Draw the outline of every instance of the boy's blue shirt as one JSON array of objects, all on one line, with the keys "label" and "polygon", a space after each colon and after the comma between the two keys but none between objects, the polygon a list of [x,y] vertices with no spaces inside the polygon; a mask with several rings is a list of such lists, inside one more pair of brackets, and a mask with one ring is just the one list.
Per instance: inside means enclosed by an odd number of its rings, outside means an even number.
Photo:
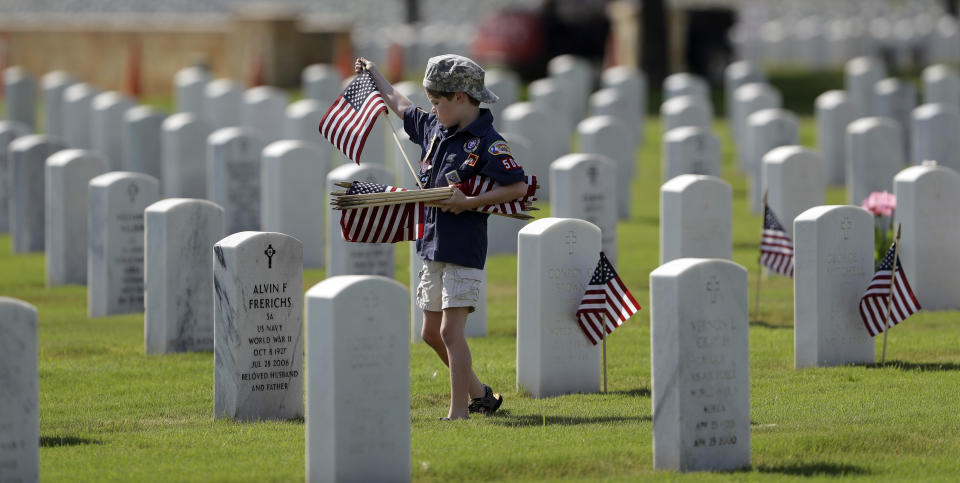
[{"label": "boy's blue shirt", "polygon": [[[465,128],[459,131],[443,128],[434,114],[426,112],[414,106],[410,106],[403,112],[404,128],[411,140],[421,146],[421,161],[431,168],[426,168],[421,164],[421,179],[426,181],[424,188],[442,187],[465,181],[477,173],[490,178],[502,186],[525,180],[523,169],[513,157],[504,139],[493,127],[493,117],[488,109],[481,109],[478,118]],[[425,260],[450,263],[472,268],[483,269],[487,250],[487,214],[471,211],[455,215],[435,207],[426,207],[423,238],[417,241],[418,254]]]}]

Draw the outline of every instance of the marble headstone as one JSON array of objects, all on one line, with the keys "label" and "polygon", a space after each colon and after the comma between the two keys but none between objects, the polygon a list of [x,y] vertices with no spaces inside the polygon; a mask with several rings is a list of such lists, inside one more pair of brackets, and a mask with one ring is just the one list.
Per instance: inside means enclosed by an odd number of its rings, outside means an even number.
[{"label": "marble headstone", "polygon": [[312,99],[302,99],[287,106],[285,113],[285,120],[283,130],[283,139],[288,139],[304,141],[323,148],[323,154],[325,161],[329,166],[332,145],[321,136],[318,130],[321,120],[329,106],[325,106]]},{"label": "marble headstone", "polygon": [[204,102],[202,116],[213,131],[225,127],[235,127],[242,124],[243,90],[240,84],[230,79],[216,79],[207,83],[204,90]]},{"label": "marble headstone", "polygon": [[748,60],[741,60],[730,63],[724,70],[724,108],[726,112],[727,119],[730,124],[732,129],[736,129],[733,123],[733,96],[737,88],[750,83],[761,83],[766,82],[766,76],[757,65]]},{"label": "marble headstone", "polygon": [[285,113],[288,102],[288,97],[286,93],[278,88],[267,86],[258,86],[246,90],[243,95],[242,125],[248,127],[261,133],[265,142],[269,143],[284,138],[283,128],[286,117]]},{"label": "marble headstone", "polygon": [[855,107],[843,90],[830,90],[817,97],[815,103],[817,134],[819,152],[824,161],[824,169],[827,183],[833,186],[841,186],[845,184],[846,136],[846,127],[855,120]]},{"label": "marble headstone", "polygon": [[887,77],[886,67],[881,60],[871,57],[857,57],[847,62],[845,66],[845,90],[855,105],[857,119],[876,115],[873,104],[874,92],[874,85],[879,81]]},{"label": "marble headstone", "polygon": [[695,126],[710,129],[713,119],[712,105],[710,107],[709,101],[695,96],[687,95],[682,96],[676,96],[666,100],[661,106],[660,112],[664,133],[674,128],[684,126]]},{"label": "marble headstone", "polygon": [[75,83],[63,89],[62,110],[62,141],[67,147],[79,149],[92,149],[90,124],[91,114],[91,101],[100,91],[91,85],[84,83]]},{"label": "marble headstone", "polygon": [[684,96],[693,96],[708,101],[710,100],[710,92],[709,87],[705,79],[694,74],[682,72],[669,75],[663,80],[664,101],[668,100],[675,97]]},{"label": "marble headstone", "polygon": [[225,236],[224,210],[212,202],[198,199],[168,198],[149,205],[145,210],[145,250],[144,275],[145,294],[144,326],[145,350],[147,354],[161,354],[177,352],[210,351],[214,349],[213,306],[214,285],[212,272],[214,244]]},{"label": "marble headstone", "polygon": [[643,72],[635,68],[626,66],[614,66],[604,70],[601,76],[601,85],[606,88],[613,89],[619,93],[619,97],[623,102],[622,108],[626,114],[625,118],[631,134],[637,136],[636,145],[642,145],[645,141],[645,132],[644,128],[647,108],[647,80]]},{"label": "marble headstone", "polygon": [[90,127],[90,149],[101,154],[108,160],[111,172],[123,169],[122,136],[124,125],[124,113],[135,105],[135,101],[121,92],[110,91],[96,95],[91,101],[90,109],[91,117],[89,121]]},{"label": "marble headstone", "polygon": [[520,79],[512,70],[496,69],[488,69],[485,73],[484,82],[486,87],[495,93],[499,98],[498,102],[485,106],[491,110],[493,115],[495,128],[500,132],[504,129],[502,113],[505,108],[518,101],[518,90],[520,83]]},{"label": "marble headstone", "polygon": [[396,315],[408,310],[408,290],[396,281],[383,277],[353,275],[327,278],[307,291],[305,343],[306,357],[306,481],[409,481],[411,468],[411,444],[409,346],[405,327],[396,323]]},{"label": "marble headstone", "polygon": [[748,188],[749,204],[752,213],[760,213],[762,208],[762,159],[771,149],[781,146],[798,144],[799,123],[797,118],[792,112],[781,109],[769,109],[755,112],[748,117],[745,132],[747,155],[749,170]]},{"label": "marble headstone", "polygon": [[40,426],[39,417],[37,310],[34,306],[16,299],[0,296],[0,330],[4,334],[0,341],[0,357],[3,367],[0,389],[0,478],[4,481],[29,483],[39,481]]},{"label": "marble headstone", "polygon": [[545,113],[550,119],[550,128],[555,133],[555,137],[569,139],[574,127],[574,119],[568,104],[572,99],[566,98],[567,94],[560,85],[559,79],[543,78],[530,83],[528,89],[530,100],[536,108]]},{"label": "marble headstone", "polygon": [[857,206],[817,206],[803,212],[793,222],[794,242],[794,330],[795,368],[829,366],[856,363],[872,363],[874,359],[874,340],[865,329],[859,313],[859,301],[873,276],[874,228],[873,215]]},{"label": "marble headstone", "polygon": [[11,121],[0,121],[0,233],[6,233],[10,231],[10,200],[12,196],[13,187],[11,181],[13,173],[9,153],[9,146],[16,138],[27,135],[31,132],[26,125]]},{"label": "marble headstone", "polygon": [[580,152],[598,154],[606,157],[616,163],[617,191],[617,211],[619,219],[628,219],[630,215],[630,187],[636,171],[636,161],[634,155],[634,143],[628,130],[624,128],[622,122],[611,116],[593,116],[585,119],[578,124],[577,129],[580,141]]},{"label": "marble headstone", "polygon": [[960,77],[954,68],[943,64],[935,64],[924,69],[922,74],[923,86],[923,103],[928,104],[939,103],[960,109]]},{"label": "marble headstone", "polygon": [[157,178],[159,182],[163,185],[162,148],[162,127],[167,115],[149,106],[137,106],[127,111],[124,116],[123,133],[123,152],[124,156],[123,165],[124,170],[143,173]]},{"label": "marble headstone", "polygon": [[901,224],[902,229],[899,256],[908,280],[922,308],[929,310],[960,310],[960,285],[957,281],[957,275],[960,271],[960,246],[957,242],[960,237],[960,177],[954,169],[929,163],[925,165],[910,167],[900,172],[894,179],[894,192],[897,198],[895,221]]},{"label": "marble headstone", "polygon": [[593,90],[594,76],[593,69],[589,61],[583,58],[572,55],[560,55],[549,60],[547,67],[549,77],[558,81],[558,85],[564,94],[571,124],[585,117],[588,97]]},{"label": "marble headstone", "polygon": [[166,118],[161,127],[161,169],[163,182],[162,191],[164,197],[206,198],[207,194],[207,139],[211,132],[210,128],[202,118],[193,112],[180,112]]},{"label": "marble headstone", "polygon": [[847,127],[847,152],[846,173],[847,203],[859,206],[874,191],[892,191],[893,178],[904,166],[902,131],[896,121],[885,118],[870,117],[856,120]]},{"label": "marble headstone", "polygon": [[243,421],[298,418],[303,416],[303,331],[302,244],[294,238],[280,233],[247,231],[231,234],[214,245],[213,271],[215,295],[214,318],[214,417]]},{"label": "marble headstone", "polygon": [[57,70],[49,72],[43,76],[41,81],[43,93],[43,116],[46,134],[52,137],[63,139],[64,135],[63,91],[77,81],[67,72]]},{"label": "marble headstone", "polygon": [[89,181],[109,171],[108,161],[96,152],[83,150],[69,149],[57,152],[47,159],[45,169],[45,246],[46,282],[47,286],[67,284],[86,284],[87,280],[88,231]]},{"label": "marble headstone", "polygon": [[301,76],[301,82],[304,98],[316,101],[326,108],[333,104],[340,93],[340,87],[341,79],[339,74],[334,66],[326,64],[312,64],[303,69]]},{"label": "marble headstone", "polygon": [[874,101],[873,106],[876,116],[894,119],[900,124],[905,142],[905,154],[909,154],[910,150],[911,115],[917,105],[917,99],[916,90],[913,84],[896,78],[886,78],[876,83],[874,87]]},{"label": "marble headstone", "polygon": [[45,135],[28,135],[17,138],[8,145],[8,170],[10,174],[7,180],[10,186],[9,219],[13,253],[37,252],[44,250],[45,226],[45,163],[48,157],[63,148],[61,144]]},{"label": "marble headstone", "polygon": [[265,144],[259,134],[246,128],[230,127],[214,131],[207,139],[207,198],[225,209],[227,233],[260,229],[261,188],[261,154]]},{"label": "marble headstone", "polygon": [[261,225],[264,230],[288,234],[300,240],[303,245],[303,264],[305,268],[322,268],[324,251],[324,210],[325,193],[316,187],[317,180],[325,180],[330,167],[323,154],[330,152],[306,141],[282,140],[270,144],[263,150],[261,168]]},{"label": "marble headstone", "polygon": [[156,178],[140,173],[114,171],[95,177],[89,183],[89,229],[87,282],[88,316],[92,318],[127,313],[142,312],[144,307],[144,209],[159,199],[159,187]]},{"label": "marble headstone", "polygon": [[[380,275],[392,278],[395,273],[395,250],[393,244],[381,243],[366,243],[348,242],[343,239],[340,226],[341,212],[327,208],[327,249],[325,257],[325,265],[328,277],[336,275]],[[356,181],[386,184],[391,184],[393,175],[382,166],[364,163],[357,165],[352,163],[339,166],[327,174],[327,191],[343,189],[335,187],[335,183]],[[329,206],[326,202],[323,206]]]},{"label": "marble headstone", "polygon": [[672,129],[664,134],[662,142],[662,163],[661,170],[664,180],[668,180],[683,174],[699,174],[720,177],[721,173],[721,151],[719,139],[708,129],[690,126],[685,126]]},{"label": "marble headstone", "polygon": [[944,104],[923,104],[912,111],[911,130],[912,135],[910,161],[914,165],[919,165],[926,160],[935,160],[939,165],[948,167],[954,170],[960,170],[960,110],[956,107],[950,107]]},{"label": "marble headstone", "polygon": [[3,72],[3,101],[4,119],[21,123],[27,126],[33,131],[36,127],[37,82],[35,78],[20,66],[7,67]]},{"label": "marble headstone", "polygon": [[550,200],[551,216],[562,218],[574,218],[588,221],[601,229],[602,237],[601,249],[614,265],[617,260],[617,167],[614,162],[602,155],[577,153],[563,156],[551,164],[549,181],[555,196]]},{"label": "marble headstone", "polygon": [[792,220],[798,215],[810,208],[824,204],[825,192],[822,158],[815,152],[801,146],[781,146],[769,151],[762,159],[762,171],[763,189],[768,192],[767,204],[780,221],[788,235],[792,235]]},{"label": "marble headstone", "polygon": [[[554,129],[551,125],[552,121],[549,114],[529,102],[521,102],[508,106],[503,112],[505,132],[517,134],[528,140],[533,148],[530,152],[531,156],[528,160],[517,160],[523,166],[526,174],[534,174],[543,179],[549,172],[550,163],[567,153],[569,149],[569,139],[562,138],[562,130]],[[549,188],[546,183],[541,183],[541,188],[537,197],[542,200],[549,200]]]},{"label": "marble headstone", "polygon": [[737,145],[738,165],[741,172],[748,172],[750,167],[748,142],[746,138],[747,118],[758,110],[781,108],[781,95],[776,89],[765,83],[750,83],[737,88],[734,93],[732,110],[733,114],[733,128]]},{"label": "marble headstone", "polygon": [[517,390],[538,398],[549,397],[572,393],[595,393],[601,390],[601,346],[592,344],[578,325],[575,313],[599,259],[601,247],[601,232],[597,226],[583,220],[556,218],[543,218],[529,224],[519,232],[517,298],[525,303],[518,304],[517,321]]},{"label": "marble headstone", "polygon": [[207,84],[211,80],[210,72],[205,68],[197,66],[192,66],[181,69],[175,73],[173,82],[174,86],[174,94],[175,112],[180,113],[192,113],[201,119],[204,115],[204,91]]},{"label": "marble headstone", "polygon": [[747,272],[743,267],[729,260],[681,258],[662,265],[650,273],[650,304],[653,441],[654,470],[695,471],[723,471],[749,466],[751,456],[750,397],[747,288]]},{"label": "marble headstone", "polygon": [[732,188],[727,182],[718,177],[692,174],[682,174],[671,179],[660,187],[660,265],[679,258],[713,258],[732,259]]}]

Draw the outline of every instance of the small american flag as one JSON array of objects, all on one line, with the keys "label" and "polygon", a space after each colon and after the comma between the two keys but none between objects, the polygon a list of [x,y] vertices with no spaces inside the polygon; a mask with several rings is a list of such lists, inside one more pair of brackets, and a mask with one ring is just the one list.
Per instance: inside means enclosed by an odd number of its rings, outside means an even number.
[{"label": "small american flag", "polygon": [[[343,238],[350,242],[377,243],[392,243],[416,240],[423,236],[423,202],[411,202],[409,203],[349,209],[341,211],[340,225]],[[407,191],[402,188],[373,183],[367,183],[354,181],[346,193],[350,195],[402,191]]]},{"label": "small american flag", "polygon": [[792,277],[794,272],[794,252],[792,240],[785,231],[768,205],[765,205],[764,210],[765,214],[760,249],[760,261],[762,265],[777,273],[787,276]]},{"label": "small american flag", "polygon": [[350,159],[359,164],[363,147],[377,117],[380,113],[385,112],[387,108],[369,72],[364,70],[354,78],[322,118],[319,127],[320,133]]},{"label": "small american flag", "polygon": [[609,334],[634,314],[640,310],[640,306],[618,276],[614,268],[602,251],[600,259],[577,311],[576,315],[579,325],[590,342],[596,346],[601,337],[601,326]]},{"label": "small american flag", "polygon": [[[537,178],[534,174],[524,177],[528,187],[525,196],[521,198],[507,202],[493,205],[486,205],[476,210],[481,212],[490,213],[517,214],[523,212],[529,203],[538,200],[535,196],[537,189]],[[467,196],[477,196],[500,186],[489,177],[479,175],[474,175],[460,185],[461,190]]]},{"label": "small american flag", "polygon": [[[859,308],[860,314],[866,328],[870,335],[874,336],[886,330],[887,309],[890,294],[891,276],[896,243],[888,251],[860,301]],[[896,265],[896,273],[893,286],[893,299],[890,316],[890,327],[894,326],[921,309],[920,305],[911,288],[898,258]]]}]

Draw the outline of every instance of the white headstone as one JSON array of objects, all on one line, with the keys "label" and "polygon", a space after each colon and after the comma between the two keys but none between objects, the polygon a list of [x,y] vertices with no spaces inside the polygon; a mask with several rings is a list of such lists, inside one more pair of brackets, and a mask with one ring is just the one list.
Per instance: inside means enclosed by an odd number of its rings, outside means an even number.
[{"label": "white headstone", "polygon": [[213,272],[215,292],[214,320],[214,417],[246,421],[299,418],[303,416],[303,331],[302,244],[294,238],[280,233],[247,231],[231,234],[214,245]]},{"label": "white headstone", "polygon": [[549,77],[558,81],[558,85],[565,95],[565,102],[571,124],[585,117],[588,96],[593,90],[594,76],[593,69],[589,61],[583,58],[571,55],[561,55],[551,59],[547,66]]},{"label": "white headstone", "polygon": [[685,96],[692,96],[700,98],[706,101],[710,101],[710,93],[709,86],[705,79],[694,74],[682,72],[669,75],[663,80],[663,95],[664,101],[668,100],[674,97]]},{"label": "white headstone", "polygon": [[87,280],[88,231],[89,183],[92,179],[109,171],[109,162],[100,155],[91,151],[70,149],[60,151],[47,158],[45,170],[45,246],[46,282],[47,286],[67,284],[86,284]]},{"label": "white headstone", "polygon": [[748,116],[759,110],[781,108],[781,97],[779,92],[768,84],[758,83],[752,83],[741,86],[734,92],[733,113],[733,128],[737,145],[738,165],[741,172],[749,172],[748,150],[746,135],[746,124]]},{"label": "white headstone", "polygon": [[315,100],[326,108],[332,105],[340,93],[340,88],[341,78],[335,67],[325,64],[313,64],[305,67],[301,74],[301,81],[304,98]]},{"label": "white headstone", "polygon": [[[488,245],[487,256],[504,253],[517,254],[517,233],[526,225],[527,221],[501,216],[490,216],[487,221]],[[520,135],[512,133],[501,133],[507,142],[515,159],[523,166],[526,175],[536,175],[526,163],[533,158],[533,150],[530,141]],[[537,184],[541,186],[538,192],[542,191],[549,180],[549,176],[542,173],[537,176]]]},{"label": "white headstone", "polygon": [[815,103],[817,130],[817,137],[820,154],[824,160],[826,181],[831,185],[837,186],[845,184],[846,136],[846,127],[855,120],[855,107],[843,90],[830,90],[817,97]]},{"label": "white headstone", "polygon": [[601,76],[601,83],[604,87],[616,90],[624,103],[623,108],[626,112],[632,113],[637,117],[630,117],[626,119],[635,119],[635,123],[627,125],[634,126],[630,130],[632,135],[638,136],[636,145],[642,145],[645,141],[645,123],[647,107],[647,81],[644,73],[634,68],[626,66],[615,66],[604,70]]},{"label": "white headstone", "polygon": [[512,70],[494,69],[488,69],[485,73],[484,82],[486,87],[495,93],[499,98],[498,102],[485,106],[490,109],[493,115],[495,128],[501,132],[504,128],[502,116],[504,108],[518,101],[518,91],[520,83],[519,77]]},{"label": "white headstone", "polygon": [[791,220],[807,209],[824,204],[825,188],[822,158],[814,151],[801,146],[779,146],[769,151],[762,159],[762,187],[768,194],[767,203],[789,236],[793,231]]},{"label": "white headstone", "polygon": [[204,90],[203,118],[213,130],[225,127],[235,127],[242,125],[243,97],[243,90],[240,84],[230,79],[216,79],[207,83]]},{"label": "white headstone", "polygon": [[[552,120],[549,113],[540,109],[530,102],[520,102],[507,107],[503,112],[505,131],[516,134],[525,138],[536,148],[530,151],[531,156],[526,160],[518,159],[527,174],[534,174],[543,179],[549,171],[550,163],[569,152],[569,139],[563,138],[562,129],[555,129],[551,126]],[[542,200],[549,200],[549,187],[543,182],[537,196]]]},{"label": "white headstone", "polygon": [[662,265],[650,273],[650,327],[653,429],[653,457],[655,470],[693,471],[714,471],[740,468],[750,465],[751,450],[747,278],[746,269],[730,260],[683,258]]},{"label": "white headstone", "polygon": [[619,219],[628,219],[630,215],[630,187],[636,171],[636,162],[634,154],[634,143],[628,130],[624,128],[622,122],[611,116],[591,116],[578,123],[577,130],[580,140],[580,152],[598,154],[606,157],[614,162],[616,166],[617,188],[617,211]]},{"label": "white headstone", "polygon": [[874,359],[874,341],[864,327],[859,311],[859,301],[873,277],[874,221],[870,213],[856,206],[817,206],[803,212],[792,222],[794,233],[794,334],[795,368],[829,366],[856,363],[872,363]]},{"label": "white headstone", "polygon": [[10,201],[12,197],[13,187],[11,181],[13,173],[9,153],[9,146],[16,138],[27,135],[31,132],[26,125],[11,121],[0,121],[0,233],[6,233],[10,231]]},{"label": "white headstone", "polygon": [[529,85],[528,90],[530,101],[540,110],[549,116],[552,131],[556,133],[554,137],[568,139],[573,132],[574,119],[569,111],[570,107],[566,103],[572,101],[564,96],[568,94],[560,86],[560,81],[549,78],[544,78],[533,81]]},{"label": "white headstone", "polygon": [[732,259],[732,188],[726,181],[714,176],[690,174],[682,174],[663,184],[660,189],[660,265],[679,258],[715,258]]},{"label": "white headstone", "polygon": [[64,138],[64,118],[65,114],[63,106],[63,91],[72,84],[76,82],[74,78],[64,71],[51,71],[43,76],[41,81],[43,92],[43,97],[44,107],[43,107],[45,130],[49,136],[62,139]]},{"label": "white headstone", "polygon": [[904,167],[902,131],[896,121],[885,118],[870,117],[856,120],[847,127],[847,142],[846,181],[847,203],[859,206],[873,191],[892,191],[894,176]]},{"label": "white headstone", "polygon": [[912,137],[910,162],[914,165],[919,165],[926,160],[935,160],[939,165],[948,167],[954,170],[960,170],[960,110],[956,107],[948,106],[944,104],[923,104],[912,111]]},{"label": "white headstone", "polygon": [[406,81],[395,83],[394,86],[395,89],[406,97],[416,106],[428,112],[433,108],[423,86],[419,82]]},{"label": "white headstone", "polygon": [[731,126],[731,129],[735,129],[733,122],[734,120],[732,107],[734,103],[733,95],[736,89],[744,85],[752,83],[762,83],[766,82],[766,76],[757,65],[747,59],[733,62],[726,67],[724,71],[724,86],[725,102],[724,106],[728,122]]},{"label": "white headstone", "polygon": [[91,113],[90,126],[90,149],[104,156],[109,162],[110,170],[114,171],[121,170],[123,166],[122,144],[124,124],[124,113],[129,109],[135,106],[134,100],[124,94],[114,91],[109,91],[97,95],[92,99],[90,109]]},{"label": "white headstone", "polygon": [[924,165],[907,168],[894,177],[894,191],[897,201],[895,221],[901,224],[901,239],[899,256],[908,280],[922,308],[928,310],[954,310],[960,308],[960,285],[956,281],[960,268],[960,246],[957,242],[960,237],[960,177],[954,169],[935,165]]},{"label": "white headstone", "polygon": [[551,165],[549,182],[555,195],[550,202],[551,216],[562,218],[573,218],[585,220],[599,227],[602,233],[602,250],[612,263],[616,264],[617,258],[617,165],[604,155],[576,153],[564,156],[555,161]]},{"label": "white headstone", "polygon": [[261,133],[265,142],[269,143],[284,138],[283,129],[286,116],[285,112],[288,104],[288,95],[283,91],[277,88],[268,86],[258,86],[246,90],[243,95],[242,125],[253,129]]},{"label": "white headstone", "polygon": [[953,68],[948,65],[940,64],[935,64],[924,69],[922,74],[923,84],[923,100],[924,104],[940,103],[960,109],[960,76]]},{"label": "white headstone", "polygon": [[62,110],[62,141],[67,147],[79,149],[92,149],[90,124],[91,116],[91,101],[100,91],[89,84],[83,83],[75,83],[63,89]]},{"label": "white headstone", "polygon": [[176,72],[173,82],[174,86],[174,94],[175,112],[180,113],[185,113],[189,112],[201,118],[204,116],[204,91],[207,84],[211,79],[210,73],[208,69],[197,66],[182,68]]},{"label": "white headstone", "polygon": [[601,346],[592,344],[579,326],[575,314],[598,261],[601,248],[601,233],[598,227],[584,220],[553,218],[544,218],[530,223],[519,232],[517,298],[525,302],[518,305],[517,320],[517,347],[516,380],[517,390],[538,398],[556,396],[571,393],[599,393],[601,386]]},{"label": "white headstone", "polygon": [[662,165],[661,170],[664,180],[668,180],[683,174],[697,174],[721,177],[721,151],[719,139],[708,129],[699,127],[686,126],[672,129],[664,134],[662,142]]},{"label": "white headstone", "polygon": [[231,127],[214,131],[207,139],[207,198],[224,208],[227,221],[227,233],[259,229],[260,225],[261,185],[261,155],[264,144],[258,134],[245,128]]},{"label": "white headstone", "polygon": [[917,99],[916,90],[913,84],[894,78],[887,78],[877,82],[874,87],[875,98],[873,106],[876,116],[894,119],[899,123],[903,132],[903,138],[905,142],[905,155],[909,155],[911,148],[912,113],[917,105]]},{"label": "white headstone", "polygon": [[224,236],[225,229],[223,209],[207,200],[179,198],[168,198],[149,205],[145,210],[145,263],[144,267],[145,293],[144,328],[146,354],[161,354],[179,352],[210,351],[214,349],[213,304],[214,285],[212,272],[214,244]]},{"label": "white headstone", "polygon": [[749,168],[748,190],[751,212],[760,213],[762,208],[761,204],[762,192],[762,159],[771,149],[781,146],[798,144],[799,123],[796,116],[792,112],[781,109],[768,109],[753,113],[747,119],[745,134],[748,164]]},{"label": "white headstone", "polygon": [[310,99],[302,99],[287,106],[285,113],[285,120],[283,130],[283,139],[301,140],[323,148],[326,163],[330,164],[331,144],[321,136],[318,129],[321,120],[329,106],[324,106],[317,101]]},{"label": "white headstone", "polygon": [[162,128],[166,115],[155,109],[148,106],[138,106],[128,110],[124,115],[123,136],[124,170],[144,173],[156,178],[163,185],[162,148]]},{"label": "white headstone", "polygon": [[64,147],[58,142],[44,135],[29,135],[19,137],[8,145],[8,170],[10,174],[7,181],[10,187],[9,219],[13,253],[37,252],[44,250],[45,236],[45,163],[48,157]]},{"label": "white headstone", "polygon": [[39,415],[37,309],[28,303],[16,299],[0,296],[0,330],[4,334],[0,341],[0,355],[4,369],[3,382],[0,386],[0,470],[0,476],[4,481],[19,482],[39,482],[39,460],[40,432]]},{"label": "white headstone", "polygon": [[[341,212],[328,209],[327,216],[327,248],[325,262],[328,277],[339,275],[381,275],[392,279],[395,273],[394,254],[395,250],[393,244],[381,243],[366,243],[348,242],[343,239],[340,226]],[[357,165],[351,162],[331,170],[327,175],[327,191],[340,190],[334,183],[356,181],[386,184],[391,184],[393,175],[383,167],[378,165],[363,164]],[[330,206],[326,203],[322,206]]]},{"label": "white headstone", "polygon": [[322,268],[324,252],[324,219],[325,193],[316,187],[317,180],[326,179],[330,164],[322,157],[327,151],[307,142],[292,140],[282,140],[270,144],[263,150],[261,168],[261,225],[264,230],[288,234],[300,240],[303,245],[303,263],[305,268]]},{"label": "white headstone", "polygon": [[666,100],[661,106],[660,113],[664,132],[668,131],[674,128],[684,126],[692,126],[710,129],[712,124],[713,118],[712,108],[707,100],[695,96],[687,95],[682,96],[676,96]]},{"label": "white headstone", "polygon": [[[406,311],[408,303],[407,290],[396,281],[376,276],[342,276],[329,278],[314,286],[307,292],[306,363],[307,372],[306,395],[306,481],[409,481],[411,468],[411,444],[409,346],[406,340],[406,328],[396,322],[396,314]],[[383,404],[386,400],[396,404]]]},{"label": "white headstone", "polygon": [[21,67],[17,66],[7,67],[3,72],[3,99],[4,119],[21,123],[27,126],[32,130],[36,129],[36,119],[37,86],[36,79]]},{"label": "white headstone", "polygon": [[870,57],[857,57],[847,62],[845,66],[845,90],[854,104],[856,111],[856,117],[859,118],[876,115],[873,108],[874,85],[879,81],[887,76],[886,68],[881,60]]},{"label": "white headstone", "polygon": [[159,187],[156,179],[142,173],[124,172],[109,172],[92,179],[89,183],[89,219],[88,270],[87,274],[88,316],[95,317],[143,311],[144,303],[144,209],[159,199]]},{"label": "white headstone", "polygon": [[163,182],[162,191],[164,197],[202,198],[207,197],[207,138],[211,132],[209,125],[193,112],[182,112],[166,117],[161,127],[161,169]]}]

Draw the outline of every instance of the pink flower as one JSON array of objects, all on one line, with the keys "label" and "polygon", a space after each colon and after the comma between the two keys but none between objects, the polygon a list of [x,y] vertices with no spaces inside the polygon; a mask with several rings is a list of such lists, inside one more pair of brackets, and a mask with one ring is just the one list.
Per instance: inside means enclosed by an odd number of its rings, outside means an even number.
[{"label": "pink flower", "polygon": [[896,196],[885,190],[881,192],[872,192],[863,202],[861,207],[877,216],[892,216],[893,213],[896,207]]}]

